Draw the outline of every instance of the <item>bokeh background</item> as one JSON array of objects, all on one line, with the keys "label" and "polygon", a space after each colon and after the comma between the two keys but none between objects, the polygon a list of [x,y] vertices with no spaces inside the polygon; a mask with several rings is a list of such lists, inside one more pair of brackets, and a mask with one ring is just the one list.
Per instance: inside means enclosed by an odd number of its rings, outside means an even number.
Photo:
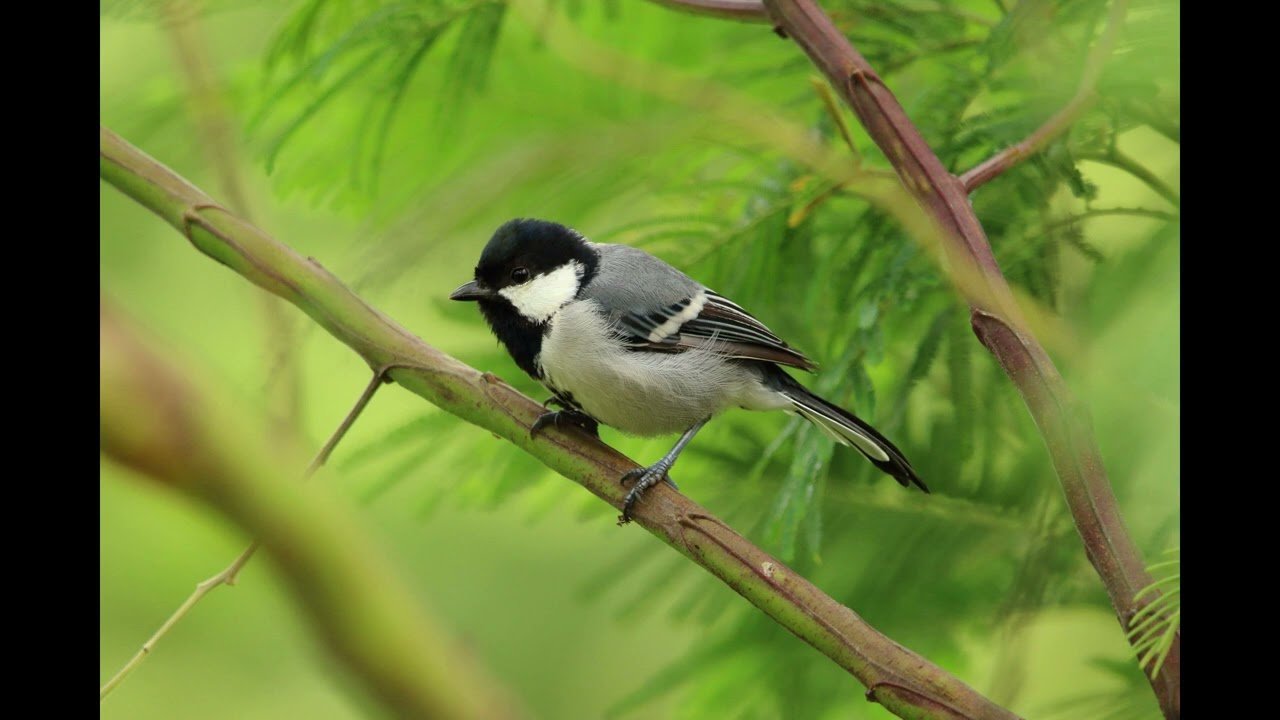
[{"label": "bokeh background", "polygon": [[[603,2],[102,2],[100,121],[218,198],[239,194],[256,224],[324,265],[376,306],[437,347],[542,399],[544,393],[503,354],[473,307],[447,303],[495,227],[512,216],[555,218],[599,241],[639,244],[735,299],[823,365],[811,384],[894,437],[935,493],[910,493],[786,415],[731,412],[703,430],[674,473],[683,490],[888,634],[1017,712],[1030,717],[1156,717],[1158,712],[1072,524],[1045,449],[1019,397],[968,328],[966,314],[930,256],[888,215],[779,148],[790,133],[876,171],[888,166],[847,110],[830,111],[801,52],[762,26],[693,17],[638,0]],[[316,482],[348,504],[422,601],[538,717],[888,717],[852,678],[637,526],[615,527],[615,511],[508,445],[392,386],[380,393]],[[979,190],[973,199],[1004,271],[1026,299],[1055,318],[1048,348],[1090,415],[1127,524],[1151,564],[1179,545],[1179,63],[1177,2],[1130,1],[1124,29],[1098,85],[1098,103],[1050,150]],[[1073,96],[1087,50],[1105,25],[1109,4],[1095,0],[985,0],[921,3],[848,1],[823,3],[893,89],[943,159],[958,172],[1025,135]],[[214,378],[236,402],[319,448],[368,380],[364,362],[291,308],[270,310],[257,288],[196,252],[169,227],[105,184],[101,188],[100,280],[106,295]],[[212,593],[101,706],[103,718],[377,718],[383,711],[330,661],[265,563],[254,560],[237,586]],[[105,682],[199,581],[220,569],[249,541],[218,514],[103,461],[101,473],[100,675]],[[602,438],[643,463],[658,458],[674,438],[630,439],[606,428]]]}]

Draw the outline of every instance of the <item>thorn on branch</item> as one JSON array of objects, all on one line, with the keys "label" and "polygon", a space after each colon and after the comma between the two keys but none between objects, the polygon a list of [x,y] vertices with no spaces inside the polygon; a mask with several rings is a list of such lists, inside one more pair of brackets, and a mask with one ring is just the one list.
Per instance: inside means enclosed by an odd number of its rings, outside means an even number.
[{"label": "thorn on branch", "polygon": [[788,35],[784,28],[780,25],[776,25],[772,28],[775,35],[782,39],[789,39]]}]

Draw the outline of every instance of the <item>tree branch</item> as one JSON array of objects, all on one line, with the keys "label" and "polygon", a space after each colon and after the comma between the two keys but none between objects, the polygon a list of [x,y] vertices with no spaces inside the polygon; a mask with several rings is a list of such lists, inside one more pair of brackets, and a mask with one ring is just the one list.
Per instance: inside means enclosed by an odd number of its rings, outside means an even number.
[{"label": "tree branch", "polygon": [[[306,259],[216,204],[212,199],[105,128],[101,128],[100,167],[102,178],[173,225],[199,250],[263,287],[292,302],[373,366],[403,365],[389,373],[395,381],[441,408],[510,441],[540,461],[620,509],[625,491],[617,480],[637,465],[616,451],[574,429],[550,429],[531,439],[529,430],[543,408],[490,373],[482,373],[433,348],[361,300],[314,260]],[[901,717],[1009,719],[1015,717],[943,670],[879,633],[861,618],[687,498],[663,485],[647,493],[634,512],[636,522],[707,570],[783,626],[839,664],[869,688],[868,696]]]},{"label": "tree branch", "polygon": [[[880,77],[813,0],[763,0],[776,25],[797,42],[841,94],[894,167],[906,188],[945,231],[946,251],[953,273],[973,266],[986,291],[969,295],[972,325],[977,336],[993,354],[1020,391],[1048,447],[1086,553],[1102,580],[1122,626],[1126,631],[1135,612],[1151,600],[1141,601],[1134,596],[1151,582],[1139,552],[1125,528],[1085,411],[1075,400],[1048,355],[1025,326],[1007,282],[999,268],[963,183],[947,171]],[[1180,718],[1180,641],[1176,640],[1167,661],[1151,685],[1167,718]]]},{"label": "tree branch", "polygon": [[362,531],[335,501],[292,481],[303,461],[293,446],[269,441],[262,422],[254,422],[229,407],[218,393],[188,380],[187,373],[141,338],[106,300],[100,310],[100,428],[103,453],[115,460],[216,507],[261,542],[311,622],[333,652],[396,716],[485,720],[517,716],[506,694],[426,615]]},{"label": "tree branch", "polygon": [[1064,107],[1024,140],[1005,149],[961,175],[960,180],[967,192],[971,193],[979,187],[1043,149],[1046,145],[1070,127],[1096,100],[1094,91],[1106,60],[1112,53],[1127,10],[1127,0],[1112,0],[1106,26],[1101,37],[1089,53],[1076,93]]},{"label": "tree branch", "polygon": [[769,17],[762,2],[758,0],[653,0],[657,3],[687,13],[748,22],[768,22]]}]

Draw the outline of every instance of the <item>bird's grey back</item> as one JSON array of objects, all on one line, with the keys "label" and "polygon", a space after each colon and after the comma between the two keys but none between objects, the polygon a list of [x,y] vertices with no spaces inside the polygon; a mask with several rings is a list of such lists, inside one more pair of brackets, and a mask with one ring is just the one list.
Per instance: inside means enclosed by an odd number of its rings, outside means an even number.
[{"label": "bird's grey back", "polygon": [[663,261],[640,249],[624,245],[591,243],[593,248],[600,253],[601,261],[597,273],[582,291],[581,297],[599,302],[613,317],[632,312],[644,314],[651,310],[668,306],[696,294],[703,286]]}]

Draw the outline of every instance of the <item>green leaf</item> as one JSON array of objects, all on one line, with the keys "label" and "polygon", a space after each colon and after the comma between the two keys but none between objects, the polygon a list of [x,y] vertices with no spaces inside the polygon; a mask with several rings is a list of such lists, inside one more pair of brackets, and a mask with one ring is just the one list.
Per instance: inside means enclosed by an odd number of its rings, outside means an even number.
[{"label": "green leaf", "polygon": [[439,105],[444,120],[456,122],[467,98],[484,91],[489,70],[496,47],[507,7],[506,3],[482,3],[477,5],[467,14],[450,61],[443,91],[443,100]]},{"label": "green leaf", "polygon": [[[1132,644],[1131,653],[1138,657],[1139,666],[1143,668],[1154,678],[1158,675],[1180,629],[1180,558],[1148,566],[1148,572],[1156,576],[1156,570],[1163,570],[1166,576],[1158,578],[1135,594],[1135,601],[1152,595],[1163,589],[1163,593],[1140,608],[1131,620],[1127,634]],[[1178,554],[1178,549],[1167,551],[1172,554]]]},{"label": "green leaf", "polygon": [[975,343],[967,321],[953,315],[948,343],[947,364],[951,387],[951,396],[954,413],[953,424],[956,429],[955,438],[959,443],[952,448],[953,454],[952,462],[958,465],[972,455],[974,446],[971,431],[973,419],[977,416],[973,380],[972,354]]},{"label": "green leaf", "polygon": [[266,155],[266,169],[268,173],[272,172],[279,153],[300,128],[305,124],[335,96],[369,68],[372,64],[383,56],[384,49],[374,49],[313,100],[300,112],[294,117],[269,146]]},{"label": "green leaf", "polygon": [[810,512],[816,512],[815,504],[818,499],[818,478],[825,469],[832,455],[833,442],[812,425],[807,424],[797,432],[796,448],[792,461],[782,486],[775,499],[766,528],[766,541],[782,560],[789,562],[795,557],[800,528]]}]

